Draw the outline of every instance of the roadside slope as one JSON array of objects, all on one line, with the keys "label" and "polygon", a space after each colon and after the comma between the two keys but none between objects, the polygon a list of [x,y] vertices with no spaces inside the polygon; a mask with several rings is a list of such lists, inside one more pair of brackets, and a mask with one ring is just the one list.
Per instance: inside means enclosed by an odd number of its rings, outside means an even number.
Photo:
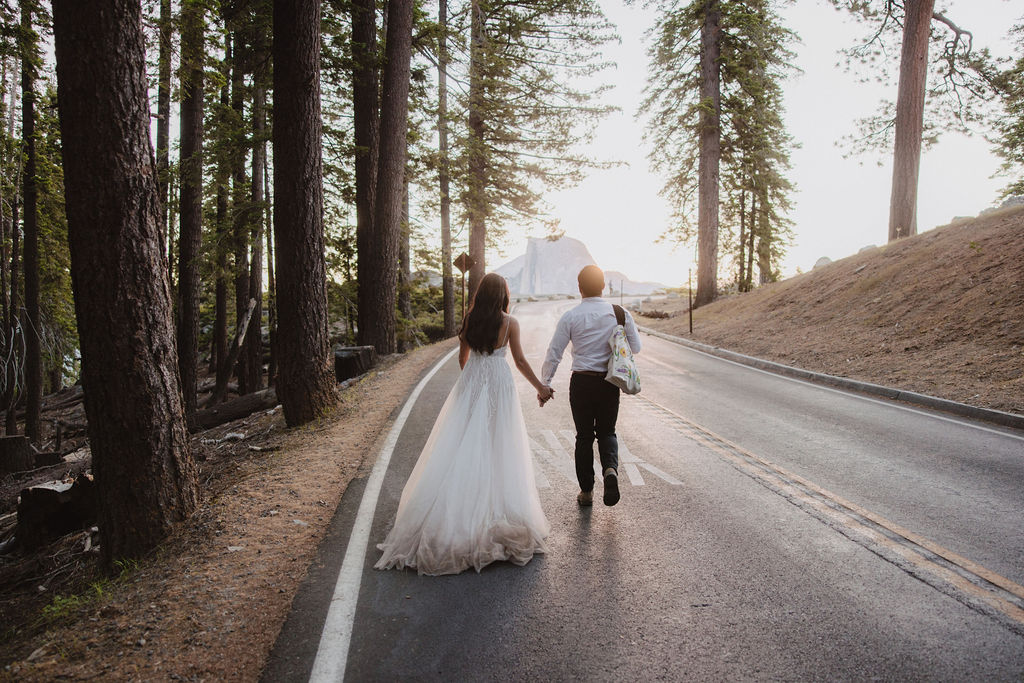
[{"label": "roadside slope", "polygon": [[640,318],[640,323],[668,333],[793,366],[912,391],[1007,412],[1024,413],[1024,208],[1017,207],[942,227],[853,256],[753,292],[725,298],[694,311],[694,335],[689,336],[685,300],[658,301],[653,307],[673,314],[667,319]]}]

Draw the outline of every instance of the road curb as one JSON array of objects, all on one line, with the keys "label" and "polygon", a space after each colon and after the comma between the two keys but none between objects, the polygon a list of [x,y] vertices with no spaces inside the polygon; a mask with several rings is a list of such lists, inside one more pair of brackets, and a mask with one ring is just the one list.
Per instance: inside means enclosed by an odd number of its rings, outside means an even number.
[{"label": "road curb", "polygon": [[972,419],[984,421],[1011,428],[1024,430],[1024,416],[996,410],[983,408],[923,394],[812,371],[754,357],[658,331],[647,327],[637,326],[641,332],[712,355],[766,371],[824,385],[881,397],[941,411]]}]

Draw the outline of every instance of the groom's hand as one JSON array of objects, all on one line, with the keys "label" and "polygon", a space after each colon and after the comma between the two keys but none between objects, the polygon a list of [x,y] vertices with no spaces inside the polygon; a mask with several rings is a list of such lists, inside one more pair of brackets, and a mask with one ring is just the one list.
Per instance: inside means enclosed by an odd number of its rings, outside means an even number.
[{"label": "groom's hand", "polygon": [[540,391],[538,391],[537,396],[539,406],[542,407],[544,406],[546,402],[553,398],[554,390],[550,386],[546,386]]}]

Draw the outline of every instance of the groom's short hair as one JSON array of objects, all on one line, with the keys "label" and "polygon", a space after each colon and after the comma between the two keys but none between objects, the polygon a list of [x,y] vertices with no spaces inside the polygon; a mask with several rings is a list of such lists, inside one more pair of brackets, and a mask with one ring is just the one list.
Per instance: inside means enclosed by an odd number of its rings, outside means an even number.
[{"label": "groom's short hair", "polygon": [[580,292],[584,297],[601,296],[605,287],[604,273],[600,268],[595,265],[587,265],[578,273],[578,281]]}]

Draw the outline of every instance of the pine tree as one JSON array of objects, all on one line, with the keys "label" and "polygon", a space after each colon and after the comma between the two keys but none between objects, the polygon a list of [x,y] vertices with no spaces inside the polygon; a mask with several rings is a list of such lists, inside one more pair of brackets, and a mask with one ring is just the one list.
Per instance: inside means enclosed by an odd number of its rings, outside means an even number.
[{"label": "pine tree", "polygon": [[[917,195],[921,149],[935,142],[942,128],[967,128],[980,117],[976,104],[991,98],[991,86],[974,66],[973,36],[943,13],[935,11],[935,0],[830,0],[835,7],[847,10],[871,26],[872,36],[862,45],[846,50],[849,59],[870,68],[873,75],[887,72],[887,45],[899,40],[901,44],[896,103],[883,102],[879,113],[859,122],[860,134],[856,148],[892,149],[893,173],[890,202],[889,242],[917,233]],[[931,43],[943,46],[940,52],[930,53]]]},{"label": "pine tree", "polygon": [[57,76],[76,311],[82,347],[82,376],[98,496],[102,556],[109,567],[116,558],[139,556],[167,535],[173,525],[187,517],[197,505],[197,487],[178,379],[170,296],[161,244],[161,206],[158,195],[157,172],[149,137],[149,114],[140,0],[99,0],[87,4],[72,0],[53,0]]},{"label": "pine tree", "polygon": [[[662,194],[670,201],[676,226],[666,233],[673,239],[698,242],[698,290],[695,305],[707,304],[718,283],[718,245],[735,252],[740,290],[752,288],[754,256],[758,255],[759,283],[777,278],[777,264],[790,237],[790,225],[784,214],[789,208],[788,194],[793,188],[785,176],[793,143],[782,122],[782,81],[791,70],[788,43],[796,37],[783,26],[770,0],[729,0],[716,3],[717,13],[709,18],[709,3],[698,1],[662,4],[650,50],[651,70],[642,110],[648,117],[646,137],[651,146],[651,167],[666,177]],[[708,44],[715,44],[718,88],[708,87]],[[719,201],[699,197],[723,197],[721,218],[710,216]],[[717,21],[718,35],[714,42],[708,36]],[[696,230],[693,221],[694,208],[698,209]],[[718,167],[717,179],[707,168]],[[717,146],[717,164],[710,160]]]},{"label": "pine tree", "polygon": [[334,403],[333,375],[328,357],[326,283],[324,252],[320,91],[320,4],[317,0],[273,1],[273,65],[274,122],[272,132],[274,163],[274,228],[280,325],[278,337],[279,373],[276,386],[286,420],[290,426],[302,424],[324,415]]},{"label": "pine tree", "polygon": [[584,170],[599,164],[576,151],[589,139],[596,122],[611,109],[597,101],[603,87],[573,85],[588,82],[610,65],[599,56],[603,45],[616,37],[597,3],[590,0],[520,0],[505,3],[488,0],[472,0],[469,6],[469,49],[461,55],[469,80],[469,90],[459,103],[465,112],[457,146],[462,151],[458,162],[462,191],[459,197],[464,217],[469,226],[469,255],[475,262],[469,272],[469,297],[486,271],[486,248],[503,238],[505,224],[543,223],[546,210],[542,200],[543,192],[579,182]]},{"label": "pine tree", "polygon": [[1016,58],[1000,64],[994,63],[986,53],[979,62],[979,66],[988,74],[1000,106],[992,120],[994,151],[1002,159],[1001,174],[1012,178],[1003,191],[1003,196],[1024,194],[1024,20],[1012,29],[1011,34],[1016,40]]}]

